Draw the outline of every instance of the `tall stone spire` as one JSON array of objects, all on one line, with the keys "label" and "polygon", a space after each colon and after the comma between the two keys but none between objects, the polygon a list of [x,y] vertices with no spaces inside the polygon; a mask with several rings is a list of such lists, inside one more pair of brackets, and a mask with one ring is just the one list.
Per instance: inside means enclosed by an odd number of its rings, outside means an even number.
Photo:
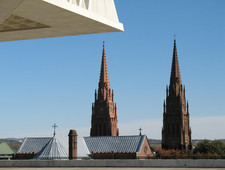
[{"label": "tall stone spire", "polygon": [[174,40],[174,44],[173,55],[171,72],[169,90],[169,95],[168,93],[168,89],[167,87],[166,100],[166,104],[164,101],[163,117],[162,140],[162,148],[165,149],[178,149],[187,150],[192,148],[191,133],[189,114],[188,108],[189,108],[188,104],[186,104],[185,89],[182,85],[181,81],[181,77],[179,67],[177,51],[176,44],[176,40]]},{"label": "tall stone spire", "polygon": [[176,44],[176,39],[174,39],[173,57],[172,62],[171,74],[170,79],[170,86],[169,91],[170,89],[170,94],[175,94],[176,96],[180,93],[179,92],[181,85],[181,78],[179,66],[177,51]]},{"label": "tall stone spire", "polygon": [[103,89],[107,90],[110,89],[110,86],[108,73],[107,64],[105,50],[105,45],[103,41],[103,49],[102,56],[101,67],[100,76],[99,85],[99,89]]},{"label": "tall stone spire", "polygon": [[95,101],[92,105],[92,118],[90,134],[92,136],[118,136],[119,134],[117,115],[117,111],[116,104],[114,104],[114,95],[113,91],[111,92],[109,79],[107,66],[105,50],[105,46],[103,43],[103,48],[101,66],[99,83],[98,88],[98,96],[95,91]]}]

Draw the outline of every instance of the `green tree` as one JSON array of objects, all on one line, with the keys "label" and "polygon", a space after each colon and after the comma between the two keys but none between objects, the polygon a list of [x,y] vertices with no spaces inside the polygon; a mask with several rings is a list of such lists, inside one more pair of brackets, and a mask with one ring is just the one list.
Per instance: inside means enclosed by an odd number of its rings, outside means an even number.
[{"label": "green tree", "polygon": [[211,141],[207,140],[202,140],[204,141],[199,142],[193,152],[196,153],[201,153],[206,154],[210,153],[213,154],[217,154],[223,157],[225,157],[225,143],[222,142],[218,140]]}]

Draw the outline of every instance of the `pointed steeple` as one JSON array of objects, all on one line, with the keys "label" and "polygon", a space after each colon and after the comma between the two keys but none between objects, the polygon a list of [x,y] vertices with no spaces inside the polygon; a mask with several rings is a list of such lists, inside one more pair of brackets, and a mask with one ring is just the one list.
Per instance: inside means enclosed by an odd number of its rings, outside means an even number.
[{"label": "pointed steeple", "polygon": [[118,136],[119,134],[118,124],[117,115],[117,110],[116,105],[114,102],[114,93],[112,89],[111,91],[110,85],[107,67],[104,41],[103,43],[103,48],[101,64],[100,76],[98,88],[98,93],[95,92],[95,100],[92,111],[92,116],[91,125],[90,136]]},{"label": "pointed steeple", "polygon": [[177,52],[176,43],[176,39],[174,39],[174,46],[173,53],[172,66],[171,70],[170,83],[170,92],[172,92],[174,94],[179,95],[181,86],[181,79],[179,65]]},{"label": "pointed steeple", "polygon": [[173,54],[172,67],[171,71],[170,84],[172,84],[179,83],[177,84],[181,85],[181,79],[179,67],[178,58],[176,44],[176,39],[174,39],[174,45]]},{"label": "pointed steeple", "polygon": [[110,86],[108,73],[107,64],[105,50],[105,45],[103,41],[103,50],[102,54],[101,69],[100,74],[99,87],[98,91],[99,89],[100,96],[101,94],[103,98],[106,99],[106,97],[110,97],[106,95],[109,95],[110,90]]},{"label": "pointed steeple", "polygon": [[182,85],[181,80],[180,70],[179,67],[177,50],[176,43],[176,39],[174,39],[173,57],[172,62],[172,63],[169,88],[169,90],[167,86],[166,91],[166,102],[164,99],[163,110],[163,119],[162,142],[162,148],[165,149],[172,149],[189,150],[192,148],[191,133],[190,128],[189,109],[189,105],[187,101],[186,103],[185,90],[185,86]]}]

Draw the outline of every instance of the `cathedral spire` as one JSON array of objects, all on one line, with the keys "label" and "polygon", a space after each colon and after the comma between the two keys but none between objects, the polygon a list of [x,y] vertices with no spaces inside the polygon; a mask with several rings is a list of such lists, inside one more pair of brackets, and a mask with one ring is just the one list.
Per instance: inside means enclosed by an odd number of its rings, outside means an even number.
[{"label": "cathedral spire", "polygon": [[101,69],[100,74],[99,87],[99,91],[102,96],[102,98],[103,96],[105,100],[106,99],[106,95],[108,95],[110,90],[110,86],[108,73],[107,64],[105,50],[105,45],[103,41],[103,50],[102,54]]},{"label": "cathedral spire", "polygon": [[114,92],[110,88],[109,78],[108,74],[106,58],[105,51],[105,45],[103,41],[103,48],[101,64],[100,76],[98,90],[98,94],[96,91],[95,94],[95,99],[94,103],[92,107],[92,116],[91,125],[90,136],[118,136],[119,134],[118,124],[117,115],[117,110],[116,105],[114,102]]},{"label": "cathedral spire", "polygon": [[170,84],[173,84],[177,82],[180,86],[181,84],[181,78],[180,74],[179,65],[177,51],[176,43],[176,39],[174,39],[174,45],[173,54],[172,67],[171,71]]},{"label": "cathedral spire", "polygon": [[172,66],[171,70],[170,83],[170,93],[171,91],[176,92],[174,93],[178,95],[180,92],[181,82],[181,78],[180,74],[179,65],[177,51],[176,43],[176,39],[174,39],[174,46],[173,53]]},{"label": "cathedral spire", "polygon": [[163,118],[162,141],[162,148],[165,149],[173,149],[188,150],[192,149],[191,133],[190,128],[189,109],[189,105],[187,101],[186,103],[185,90],[185,86],[182,86],[178,60],[177,50],[176,43],[176,39],[174,39],[174,42],[173,55],[171,72],[169,90],[169,95],[168,92],[168,88],[166,88],[166,102],[164,99],[163,110]]}]

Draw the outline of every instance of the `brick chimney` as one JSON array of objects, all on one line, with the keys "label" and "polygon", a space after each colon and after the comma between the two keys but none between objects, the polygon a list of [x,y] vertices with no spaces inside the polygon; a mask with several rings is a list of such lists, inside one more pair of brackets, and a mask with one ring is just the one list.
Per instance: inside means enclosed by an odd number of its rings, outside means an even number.
[{"label": "brick chimney", "polygon": [[71,129],[68,136],[69,136],[69,158],[70,160],[77,159],[77,135],[78,137],[76,130]]}]

